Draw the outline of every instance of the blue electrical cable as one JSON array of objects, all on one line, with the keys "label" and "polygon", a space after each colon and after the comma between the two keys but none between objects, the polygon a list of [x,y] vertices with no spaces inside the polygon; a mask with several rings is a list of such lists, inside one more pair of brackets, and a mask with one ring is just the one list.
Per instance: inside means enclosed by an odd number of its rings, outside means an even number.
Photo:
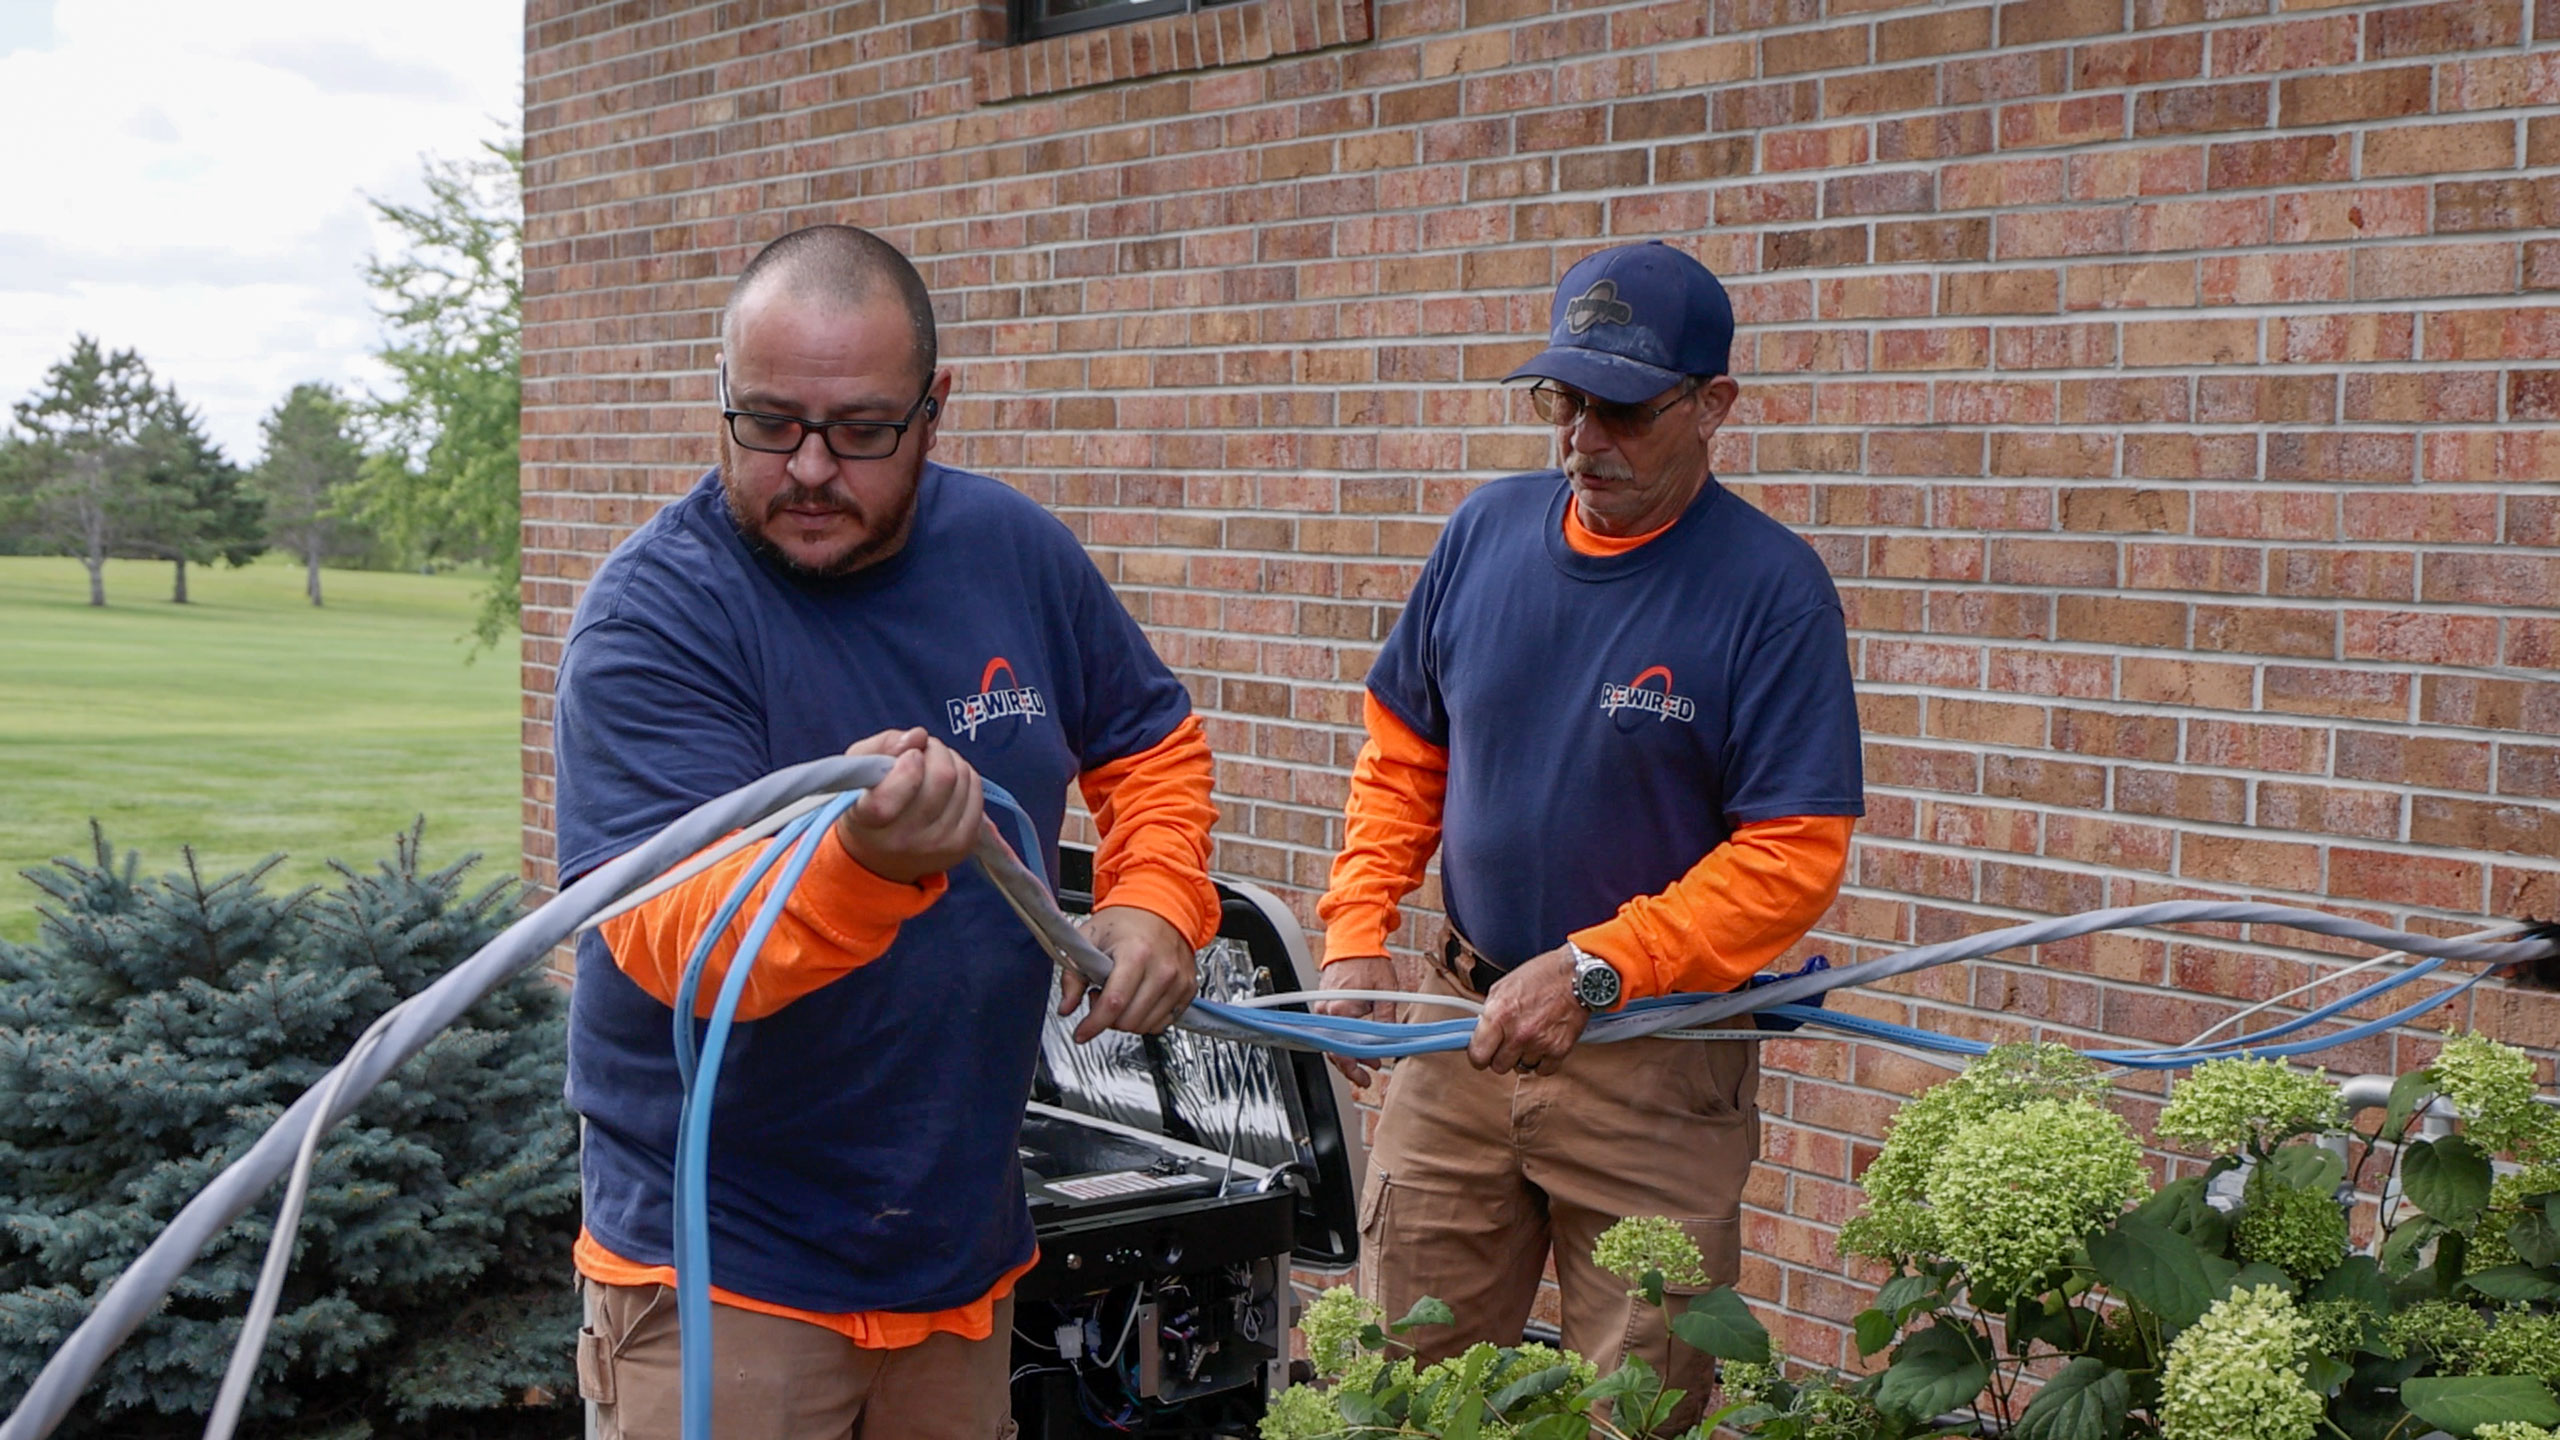
[{"label": "blue electrical cable", "polygon": [[[675,1221],[673,1240],[679,1331],[681,1433],[689,1440],[711,1440],[714,1371],[708,1176],[709,1122],[728,1036],[747,980],[765,943],[828,831],[866,792],[840,793],[812,814],[798,817],[767,843],[756,861],[735,881],[688,958],[679,980],[673,1016],[675,1058],[685,1097],[680,1113],[671,1200]],[[717,944],[757,886],[779,864],[782,870],[734,952],[696,1050],[695,1015],[700,979]],[[1018,800],[1001,786],[981,778],[985,803],[1016,822],[1019,858],[1045,878],[1036,824]]]},{"label": "blue electrical cable", "polygon": [[[713,1365],[708,1186],[709,1121],[723,1054],[737,1005],[760,950],[828,829],[864,792],[852,790],[783,828],[733,885],[684,967],[676,998],[674,1037],[679,1081],[684,1087],[673,1192],[684,1437],[710,1440]],[[2309,1040],[2281,1041],[2439,970],[2445,961],[2430,957],[2295,1018],[2237,1038],[2167,1047],[2087,1050],[2090,1059],[2133,1068],[2177,1069],[2213,1059],[2253,1056],[2290,1058],[2380,1034],[2450,1002],[2490,976],[2485,968],[2440,993],[2391,1013]],[[1198,998],[1192,1008],[1251,1036],[1366,1061],[1466,1049],[1477,1023],[1475,1017],[1404,1023],[1235,1006]],[[1958,1055],[1980,1055],[1993,1048],[1985,1042],[1829,1010],[1816,1004],[1781,1003],[1759,1012],[1794,1025],[1812,1025],[1857,1038]],[[736,950],[696,1049],[694,1020],[700,977],[717,942],[755,890],[779,865],[781,871]],[[987,805],[1015,823],[1014,855],[1046,889],[1048,877],[1036,824],[1012,795],[991,781],[982,783]],[[1709,996],[1671,995],[1628,1002],[1625,1013],[1642,1014],[1692,1006]]]}]

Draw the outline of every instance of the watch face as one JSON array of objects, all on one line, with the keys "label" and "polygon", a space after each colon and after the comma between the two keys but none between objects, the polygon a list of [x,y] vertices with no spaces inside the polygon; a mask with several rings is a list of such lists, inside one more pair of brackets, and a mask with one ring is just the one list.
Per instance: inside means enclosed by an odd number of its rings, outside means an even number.
[{"label": "watch face", "polygon": [[1575,977],[1576,997],[1588,1008],[1596,1010],[1615,1004],[1621,987],[1620,978],[1612,967],[1603,963],[1585,966]]}]

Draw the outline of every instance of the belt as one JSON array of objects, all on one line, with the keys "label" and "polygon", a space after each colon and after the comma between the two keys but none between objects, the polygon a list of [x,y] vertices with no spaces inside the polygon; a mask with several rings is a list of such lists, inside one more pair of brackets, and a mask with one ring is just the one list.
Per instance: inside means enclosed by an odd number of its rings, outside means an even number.
[{"label": "belt", "polygon": [[1488,994],[1493,985],[1510,972],[1512,967],[1496,965],[1453,931],[1444,941],[1439,958],[1440,967],[1454,980],[1469,987],[1478,995]]}]

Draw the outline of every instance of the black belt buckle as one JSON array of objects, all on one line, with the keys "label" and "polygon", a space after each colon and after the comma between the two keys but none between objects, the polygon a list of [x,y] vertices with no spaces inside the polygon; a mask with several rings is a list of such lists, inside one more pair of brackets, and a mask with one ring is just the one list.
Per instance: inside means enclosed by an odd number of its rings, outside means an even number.
[{"label": "black belt buckle", "polygon": [[1508,968],[1496,966],[1453,932],[1445,939],[1442,954],[1444,968],[1452,977],[1460,979],[1480,995],[1489,994],[1492,986],[1510,972]]}]

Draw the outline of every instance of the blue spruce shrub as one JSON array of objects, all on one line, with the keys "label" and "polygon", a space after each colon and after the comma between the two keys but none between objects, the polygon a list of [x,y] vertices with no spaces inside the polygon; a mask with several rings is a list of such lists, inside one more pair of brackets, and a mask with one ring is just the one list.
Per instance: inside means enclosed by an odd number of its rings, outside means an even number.
[{"label": "blue spruce shrub", "polygon": [[[94,865],[63,861],[27,877],[48,895],[39,939],[25,948],[0,943],[0,1410],[14,1407],[52,1351],[167,1222],[337,1061],[371,1020],[469,956],[513,918],[513,882],[464,891],[465,860],[424,871],[415,830],[370,874],[340,865],[335,885],[275,895],[261,885],[274,862],[209,882],[189,852],[183,872],[143,879],[97,835]],[[573,1355],[579,1318],[569,1257],[579,1221],[575,1123],[562,1098],[566,1011],[557,987],[532,978],[504,985],[384,1083],[321,1146],[300,1243],[242,1433],[270,1437],[564,1437],[575,1433]],[[169,1299],[109,1361],[59,1434],[128,1437],[196,1435],[211,1405],[263,1258],[281,1185],[215,1239]]]}]

